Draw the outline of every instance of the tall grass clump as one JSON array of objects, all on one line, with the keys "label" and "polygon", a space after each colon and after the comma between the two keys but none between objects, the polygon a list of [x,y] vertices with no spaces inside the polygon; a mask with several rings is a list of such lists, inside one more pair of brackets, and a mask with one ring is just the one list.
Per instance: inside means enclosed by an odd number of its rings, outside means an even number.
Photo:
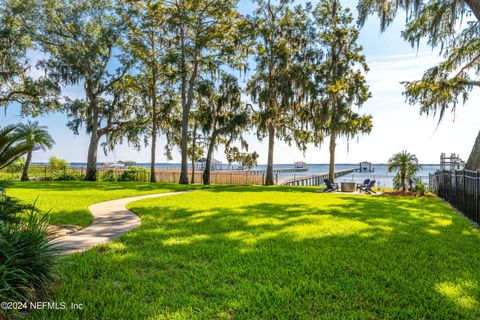
[{"label": "tall grass clump", "polygon": [[[6,196],[3,191],[0,197],[0,302],[30,302],[46,293],[50,285],[56,279],[55,269],[57,250],[50,242],[54,236],[48,224],[48,213],[43,213],[36,209],[34,205],[21,205],[16,199]],[[0,310],[0,318],[7,315],[1,313],[9,310]]]}]

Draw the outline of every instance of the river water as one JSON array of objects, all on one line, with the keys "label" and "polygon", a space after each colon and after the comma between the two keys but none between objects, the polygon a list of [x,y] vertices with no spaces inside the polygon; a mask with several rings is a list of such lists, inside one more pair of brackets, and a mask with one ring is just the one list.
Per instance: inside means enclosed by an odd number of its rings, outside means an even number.
[{"label": "river water", "polygon": [[[375,171],[370,173],[364,173],[356,172],[337,178],[335,182],[354,181],[359,183],[366,179],[377,180],[376,187],[391,188],[393,185],[393,178],[395,174],[387,172],[387,164],[373,164],[372,166]],[[289,173],[279,174],[278,178],[280,182],[287,179],[295,178],[328,172],[329,168],[329,164],[307,164],[308,171],[295,173]],[[428,184],[429,174],[433,173],[439,169],[439,165],[426,164],[422,165],[422,169],[417,176],[421,178],[423,182]],[[338,171],[354,168],[358,168],[359,164],[335,164],[335,170]],[[292,168],[292,164],[286,164],[282,165],[275,165],[275,169],[288,168]],[[266,170],[266,165],[259,165],[254,169],[261,170]]]},{"label": "river water", "polygon": [[[377,180],[377,187],[391,188],[393,184],[393,176],[396,174],[387,172],[387,164],[373,164],[372,166],[375,171],[370,173],[364,173],[356,172],[337,178],[335,182],[350,181],[361,182],[366,179]],[[308,171],[293,173],[279,173],[278,178],[279,182],[293,178],[298,178],[306,176],[328,172],[329,167],[328,164],[307,164]],[[439,169],[439,165],[425,164],[418,175],[427,184],[429,175]],[[180,163],[159,163],[155,166],[160,169],[180,170]],[[338,164],[334,167],[336,171],[344,170],[354,168],[358,168],[359,164]],[[275,164],[274,169],[288,169],[293,168],[293,164]],[[86,163],[70,163],[70,166],[75,167],[86,167]],[[221,165],[222,170],[235,169],[235,166],[231,166],[224,164]],[[266,165],[259,165],[252,169],[255,170],[266,170]],[[149,163],[137,163],[136,166],[149,168]],[[99,167],[103,166],[103,163],[98,163]]]}]

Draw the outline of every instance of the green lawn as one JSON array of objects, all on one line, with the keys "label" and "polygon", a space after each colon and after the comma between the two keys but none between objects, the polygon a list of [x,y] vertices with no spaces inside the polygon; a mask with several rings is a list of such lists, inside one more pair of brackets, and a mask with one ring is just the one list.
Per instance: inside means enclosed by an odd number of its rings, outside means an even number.
[{"label": "green lawn", "polygon": [[[79,181],[65,182],[33,182],[18,182],[8,189],[8,195],[19,198],[30,204],[36,201],[36,206],[41,209],[46,211],[50,210],[50,222],[57,225],[70,224],[85,227],[89,225],[93,222],[93,217],[87,208],[91,205],[103,201],[139,195],[184,190],[193,186],[183,186],[174,184],[126,182],[119,183],[107,182],[83,182]],[[196,189],[201,186],[195,186]]]},{"label": "green lawn", "polygon": [[[314,193],[308,188],[288,188],[242,187],[238,188],[202,190],[174,196],[130,203],[130,208],[142,217],[142,225],[112,243],[63,259],[59,282],[52,294],[52,301],[83,304],[83,310],[36,311],[31,316],[40,319],[270,319],[276,318],[287,319],[318,318],[327,319],[480,319],[480,233],[465,220],[437,199],[342,195]],[[68,200],[75,193],[70,190],[62,192],[60,187],[53,190],[57,203]],[[109,185],[98,185],[103,190]]]}]

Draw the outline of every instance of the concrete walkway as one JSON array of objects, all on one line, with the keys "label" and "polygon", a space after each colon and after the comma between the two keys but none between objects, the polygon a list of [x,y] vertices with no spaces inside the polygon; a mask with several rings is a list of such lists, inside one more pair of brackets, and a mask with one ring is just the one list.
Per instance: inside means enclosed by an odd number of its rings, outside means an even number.
[{"label": "concrete walkway", "polygon": [[172,192],[166,193],[145,195],[120,199],[95,204],[89,207],[95,221],[89,226],[77,232],[54,239],[52,243],[61,250],[63,254],[68,254],[85,251],[97,245],[109,242],[140,225],[141,219],[135,214],[126,208],[126,204],[134,201],[146,199],[181,194],[189,191],[183,191],[181,192]]}]

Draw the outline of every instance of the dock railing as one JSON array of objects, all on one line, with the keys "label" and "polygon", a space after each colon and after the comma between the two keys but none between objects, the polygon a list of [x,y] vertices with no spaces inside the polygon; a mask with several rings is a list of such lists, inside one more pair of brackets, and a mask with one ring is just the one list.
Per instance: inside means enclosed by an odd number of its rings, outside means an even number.
[{"label": "dock railing", "polygon": [[[317,174],[306,176],[296,177],[283,181],[280,185],[297,186],[319,186],[324,184],[324,179],[328,179],[329,173],[320,173],[322,174]],[[351,168],[353,169],[348,169],[334,172],[334,176],[335,178],[339,177],[355,172],[355,168]]]}]

